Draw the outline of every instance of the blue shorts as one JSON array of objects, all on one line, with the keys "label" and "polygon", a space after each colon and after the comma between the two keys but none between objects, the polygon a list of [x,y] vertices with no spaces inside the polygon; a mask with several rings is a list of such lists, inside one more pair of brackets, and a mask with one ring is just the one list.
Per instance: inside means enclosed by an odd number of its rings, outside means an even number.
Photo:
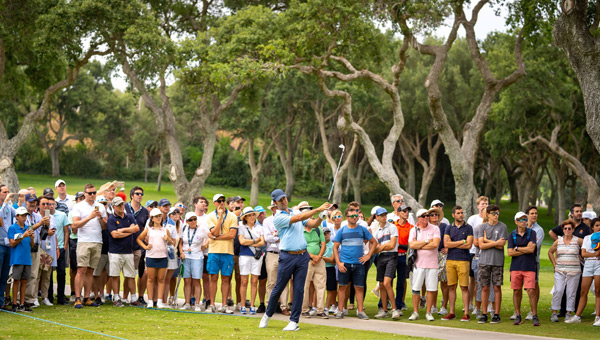
[{"label": "blue shorts", "polygon": [[363,283],[365,282],[365,267],[361,264],[349,264],[345,263],[346,272],[343,273],[339,270],[338,279],[339,286],[346,286],[349,282],[353,282],[353,287],[363,287]]},{"label": "blue shorts", "polygon": [[183,278],[201,279],[202,277],[204,260],[202,259],[187,259],[187,258],[183,260],[184,269]]},{"label": "blue shorts", "polygon": [[232,254],[214,253],[208,253],[208,259],[207,263],[208,273],[212,275],[221,273],[221,275],[226,276],[231,276],[233,271],[234,263],[233,256]]},{"label": "blue shorts", "polygon": [[167,268],[168,266],[168,261],[166,257],[164,258],[153,258],[147,257],[146,260],[146,267],[149,268]]}]

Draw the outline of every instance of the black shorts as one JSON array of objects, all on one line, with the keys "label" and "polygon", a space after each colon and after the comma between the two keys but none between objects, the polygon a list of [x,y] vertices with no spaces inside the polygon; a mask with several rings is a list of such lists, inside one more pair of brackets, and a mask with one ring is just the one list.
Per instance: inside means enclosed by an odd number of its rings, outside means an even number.
[{"label": "black shorts", "polygon": [[267,279],[266,261],[266,256],[262,256],[262,260],[261,271],[259,278],[259,280],[263,280]]},{"label": "black shorts", "polygon": [[335,267],[334,267],[326,267],[326,274],[327,278],[326,283],[326,290],[329,291],[337,291],[336,269]]},{"label": "black shorts", "polygon": [[77,247],[77,239],[69,239],[69,249],[70,267],[73,271],[77,269],[77,251],[76,253]]},{"label": "black shorts", "polygon": [[398,256],[396,252],[389,253],[381,253],[377,258],[377,262],[376,266],[377,268],[376,281],[380,282],[384,282],[384,277],[395,278],[396,274],[397,264],[398,260]]}]

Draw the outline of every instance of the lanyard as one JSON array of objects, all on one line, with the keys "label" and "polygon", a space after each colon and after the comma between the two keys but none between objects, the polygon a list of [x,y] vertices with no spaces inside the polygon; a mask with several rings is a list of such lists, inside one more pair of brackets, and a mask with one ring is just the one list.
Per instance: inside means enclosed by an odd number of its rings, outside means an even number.
[{"label": "lanyard", "polygon": [[191,251],[191,247],[193,242],[193,240],[198,229],[198,227],[195,228],[192,236],[190,239],[190,228],[188,225],[188,230],[187,236],[188,234],[188,239],[189,251]]},{"label": "lanyard", "polygon": [[[229,210],[225,209],[225,215],[222,220],[220,228],[221,230],[221,235],[223,232],[223,225],[227,217],[228,211]],[[217,223],[218,223],[219,217],[217,209],[215,209],[215,214],[217,219]]]}]

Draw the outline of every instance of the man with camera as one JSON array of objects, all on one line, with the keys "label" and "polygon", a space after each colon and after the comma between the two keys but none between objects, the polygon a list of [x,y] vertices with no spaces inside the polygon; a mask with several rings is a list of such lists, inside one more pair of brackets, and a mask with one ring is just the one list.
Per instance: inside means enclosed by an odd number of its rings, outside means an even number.
[{"label": "man with camera", "polygon": [[0,309],[5,307],[4,294],[10,269],[10,243],[7,235],[9,227],[14,223],[15,215],[15,210],[12,206],[11,200],[15,195],[10,193],[8,188],[5,184],[0,184],[0,220],[3,224],[0,225]]},{"label": "man with camera", "polygon": [[25,302],[31,306],[29,307],[39,307],[38,294],[38,279],[40,260],[39,245],[42,239],[46,239],[50,225],[50,216],[45,216],[43,217],[36,211],[38,207],[38,199],[35,194],[27,193],[25,197],[28,215],[25,224],[29,226],[33,229],[33,245],[31,248],[31,275],[27,283]]},{"label": "man with camera", "polygon": [[[32,226],[27,226],[27,221],[30,215],[27,209],[23,207],[18,207],[15,212],[15,217],[16,223],[9,227],[7,236],[11,247],[11,259],[10,264],[13,268],[13,301],[12,312],[22,311],[31,313],[31,309],[25,304],[26,288],[27,282],[31,276],[32,256],[32,249],[34,245],[34,238],[35,232]],[[17,298],[20,294],[20,304],[18,303]],[[40,226],[39,224],[36,229]]]}]

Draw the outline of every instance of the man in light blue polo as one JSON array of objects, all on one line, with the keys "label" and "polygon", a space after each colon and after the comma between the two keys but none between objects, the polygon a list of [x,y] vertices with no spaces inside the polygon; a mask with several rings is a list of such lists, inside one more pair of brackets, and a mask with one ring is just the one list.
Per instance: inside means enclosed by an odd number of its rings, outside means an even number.
[{"label": "man in light blue polo", "polygon": [[[277,272],[277,281],[269,299],[267,310],[261,320],[259,328],[267,327],[270,319],[274,314],[277,302],[292,276],[294,277],[293,286],[294,296],[289,324],[282,330],[287,331],[294,331],[299,330],[298,326],[304,294],[304,286],[310,257],[306,250],[307,244],[304,235],[304,226],[302,221],[309,219],[318,213],[326,211],[330,205],[326,201],[319,208],[295,214],[288,206],[287,196],[283,190],[276,189],[271,193],[271,197],[278,207],[274,219],[274,225],[279,235],[280,241],[279,247],[280,251],[279,258],[279,264]],[[307,228],[317,228],[321,223],[323,217],[321,213],[319,218],[309,220],[306,225]]]}]

